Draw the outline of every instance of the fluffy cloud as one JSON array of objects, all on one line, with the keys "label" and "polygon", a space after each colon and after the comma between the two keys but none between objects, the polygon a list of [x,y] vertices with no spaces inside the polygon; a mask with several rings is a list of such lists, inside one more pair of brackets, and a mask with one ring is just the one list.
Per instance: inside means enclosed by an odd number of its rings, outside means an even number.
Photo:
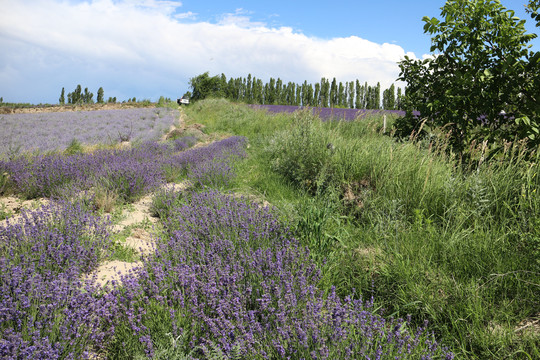
[{"label": "fluffy cloud", "polygon": [[235,13],[222,15],[216,23],[195,21],[196,15],[176,1],[142,0],[97,0],[86,2],[43,0],[5,0],[0,15],[0,45],[3,50],[0,59],[0,93],[5,100],[38,102],[42,101],[57,102],[55,95],[64,85],[69,92],[79,83],[92,89],[103,86],[107,96],[116,96],[120,99],[134,96],[152,98],[162,95],[174,97],[187,90],[189,78],[206,71],[216,74],[223,73],[230,77],[253,75],[266,80],[270,77],[279,77],[285,81],[316,82],[323,76],[344,81],[358,79],[372,83],[380,81],[383,87],[392,83],[398,75],[397,63],[406,53],[401,47],[393,44],[379,44],[354,36],[344,38],[324,39],[310,37],[286,27],[274,28],[258,22],[252,22],[246,10],[238,9]]}]

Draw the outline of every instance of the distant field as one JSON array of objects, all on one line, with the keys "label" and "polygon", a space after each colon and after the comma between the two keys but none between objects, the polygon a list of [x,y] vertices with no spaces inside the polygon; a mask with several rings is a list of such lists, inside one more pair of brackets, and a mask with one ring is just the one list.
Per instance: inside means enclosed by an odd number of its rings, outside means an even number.
[{"label": "distant field", "polygon": [[131,108],[129,109],[120,109],[85,111],[20,113],[0,115],[0,154],[10,153],[18,151],[30,151],[39,149],[40,151],[63,150],[75,139],[84,144],[89,145],[101,143],[114,143],[126,140],[135,141],[143,141],[157,139],[172,125],[179,115],[178,111],[165,108]]},{"label": "distant field", "polygon": [[[330,119],[351,120],[371,115],[384,114],[392,114],[402,116],[406,113],[401,110],[386,110],[364,109],[336,108],[309,107],[313,113],[318,115],[321,119],[326,120]],[[252,105],[253,108],[260,109],[265,109],[270,113],[278,113],[287,112],[291,113],[304,108],[300,106],[282,105]]]}]

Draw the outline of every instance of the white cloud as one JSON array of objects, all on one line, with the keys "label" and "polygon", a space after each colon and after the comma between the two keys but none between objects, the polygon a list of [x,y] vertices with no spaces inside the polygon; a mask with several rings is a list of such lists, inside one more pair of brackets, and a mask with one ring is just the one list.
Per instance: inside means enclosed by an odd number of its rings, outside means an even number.
[{"label": "white cloud", "polygon": [[[55,94],[63,86],[73,87],[80,82],[84,86],[101,86],[113,96],[124,96],[152,97],[162,95],[175,96],[188,89],[187,79],[206,71],[216,74],[224,73],[230,77],[253,75],[266,81],[270,77],[279,77],[285,81],[316,82],[323,76],[329,78],[335,77],[340,81],[358,80],[389,86],[397,77],[399,70],[396,63],[407,54],[400,46],[388,43],[379,44],[354,36],[344,38],[324,39],[309,37],[288,27],[275,28],[259,22],[252,22],[248,11],[238,8],[235,13],[222,15],[217,24],[206,22],[182,22],[186,18],[193,19],[197,15],[189,11],[178,12],[182,2],[153,0],[97,0],[79,3],[49,0],[4,0],[0,17],[0,46],[3,50],[0,59],[0,93],[5,99],[30,93],[34,87],[44,92],[48,85]],[[56,102],[56,96],[43,100]],[[47,83],[35,84],[36,78]]]},{"label": "white cloud", "polygon": [[198,14],[190,11],[187,12],[174,14],[174,18],[179,19],[194,19],[196,18]]},{"label": "white cloud", "polygon": [[266,25],[261,22],[253,22],[249,16],[252,13],[242,8],[237,8],[234,13],[228,13],[221,15],[218,24],[222,26],[233,25],[244,28],[250,28],[263,27]]}]

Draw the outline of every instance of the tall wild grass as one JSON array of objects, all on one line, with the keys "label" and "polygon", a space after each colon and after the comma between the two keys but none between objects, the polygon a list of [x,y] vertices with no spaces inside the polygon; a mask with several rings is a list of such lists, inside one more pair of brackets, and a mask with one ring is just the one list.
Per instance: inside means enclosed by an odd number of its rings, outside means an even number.
[{"label": "tall wild grass", "polygon": [[427,318],[443,342],[451,346],[459,358],[540,358],[540,334],[538,328],[531,325],[540,315],[540,245],[538,156],[532,153],[526,157],[520,144],[507,144],[501,152],[491,157],[489,143],[470,148],[471,157],[466,163],[447,150],[444,137],[423,141],[398,142],[388,133],[382,134],[382,118],[373,117],[354,122],[323,122],[308,112],[268,116],[261,112],[220,100],[199,102],[187,112],[190,120],[203,123],[215,130],[228,131],[248,137],[252,145],[245,165],[246,173],[236,182],[237,186],[265,198],[278,207],[322,270],[321,290],[328,291],[334,285],[338,294],[347,295],[354,289],[365,297],[374,296],[376,303],[388,315],[403,317],[409,315],[418,326]]}]

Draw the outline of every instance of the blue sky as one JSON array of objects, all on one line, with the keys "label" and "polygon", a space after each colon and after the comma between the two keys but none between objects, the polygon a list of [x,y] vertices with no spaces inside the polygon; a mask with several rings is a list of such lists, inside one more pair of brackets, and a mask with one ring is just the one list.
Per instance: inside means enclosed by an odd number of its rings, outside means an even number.
[{"label": "blue sky", "polygon": [[[155,100],[161,95],[175,98],[188,91],[188,79],[205,71],[215,74],[225,73],[229,77],[245,76],[249,73],[266,81],[270,76],[296,82],[316,82],[323,76],[344,81],[358,80],[374,84],[379,80],[384,88],[396,80],[399,72],[396,62],[406,55],[421,58],[429,54],[430,38],[423,33],[422,16],[439,16],[444,0],[315,1],[281,0],[268,1],[130,0],[0,0],[2,7],[0,19],[0,97],[9,102],[57,103],[62,86],[69,92],[80,84],[96,94],[101,85],[105,90],[105,97],[114,96],[121,100],[133,97]],[[516,11],[516,16],[529,19],[523,8],[527,0],[502,0],[503,5]],[[528,32],[540,32],[529,20]],[[540,39],[533,41],[534,49],[540,49]]]},{"label": "blue sky", "polygon": [[[196,13],[194,21],[207,21],[218,22],[224,14],[234,14],[239,9],[240,14],[248,17],[253,21],[259,21],[274,27],[288,26],[309,36],[314,36],[325,39],[337,37],[347,37],[353,35],[379,43],[387,42],[397,44],[418,55],[429,53],[430,37],[423,33],[423,16],[440,17],[441,7],[445,5],[446,0],[415,0],[411,1],[395,0],[367,0],[347,1],[343,0],[323,1],[287,0],[265,1],[210,1],[184,0],[182,8],[178,11],[186,10]],[[503,6],[516,12],[516,16],[526,20],[531,19],[524,10],[525,0],[502,0]],[[527,31],[540,33],[531,21],[527,21]],[[536,39],[533,46],[540,47],[540,39]]]}]

